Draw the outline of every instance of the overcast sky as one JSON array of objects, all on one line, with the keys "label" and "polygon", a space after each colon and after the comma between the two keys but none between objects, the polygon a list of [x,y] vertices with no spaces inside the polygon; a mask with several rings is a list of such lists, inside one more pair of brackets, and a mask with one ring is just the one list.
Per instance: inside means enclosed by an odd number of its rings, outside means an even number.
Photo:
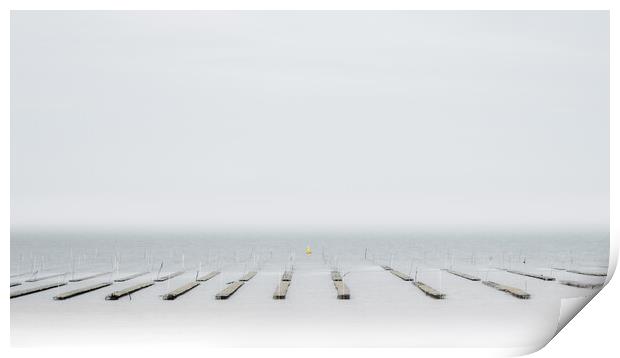
[{"label": "overcast sky", "polygon": [[309,228],[409,228],[510,227],[535,228],[607,227],[609,218],[609,28],[608,12],[362,13],[262,12],[125,13],[113,12],[13,12],[11,16],[11,217],[13,227],[62,227]]}]

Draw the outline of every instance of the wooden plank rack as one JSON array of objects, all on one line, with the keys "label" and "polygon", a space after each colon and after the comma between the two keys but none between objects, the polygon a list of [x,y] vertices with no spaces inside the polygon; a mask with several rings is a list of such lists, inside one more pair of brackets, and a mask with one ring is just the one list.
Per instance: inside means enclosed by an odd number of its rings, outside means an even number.
[{"label": "wooden plank rack", "polygon": [[239,281],[246,282],[250,280],[255,276],[256,276],[257,272],[253,271],[246,273],[244,276],[239,279]]},{"label": "wooden plank rack", "polygon": [[515,297],[522,299],[528,299],[531,297],[530,294],[520,289],[512,287],[499,284],[495,282],[489,281],[482,281],[483,284],[496,289],[510,294]]},{"label": "wooden plank rack", "polygon": [[273,295],[273,299],[285,299],[289,287],[291,283],[292,277],[292,271],[285,271],[282,276],[279,285],[277,286],[275,291]]},{"label": "wooden plank rack", "polygon": [[413,281],[413,279],[409,276],[399,271],[393,269],[388,271],[397,277],[405,281]]},{"label": "wooden plank rack", "polygon": [[566,270],[566,272],[578,274],[582,275],[595,276],[599,277],[603,277],[607,276],[607,273],[588,272],[581,271],[577,270]]},{"label": "wooden plank rack", "polygon": [[116,291],[105,297],[106,300],[117,300],[123,297],[131,294],[140,290],[144,289],[153,285],[154,283],[153,281],[149,281],[147,282],[141,283],[127,288],[122,290]]},{"label": "wooden plank rack", "polygon": [[63,300],[83,294],[97,290],[111,285],[113,283],[111,282],[103,282],[105,283],[100,283],[93,285],[77,289],[62,293],[53,297],[54,300]]},{"label": "wooden plank rack", "polygon": [[448,269],[445,270],[445,271],[452,274],[469,280],[474,281],[481,281],[481,279],[472,275]]},{"label": "wooden plank rack", "polygon": [[556,279],[553,277],[536,274],[513,270],[508,269],[504,271],[515,274],[534,278],[546,281],[553,281]]},{"label": "wooden plank rack", "polygon": [[119,278],[115,279],[114,282],[123,282],[139,277],[143,276],[149,273],[148,271],[144,271],[146,272],[142,272],[133,274]]},{"label": "wooden plank rack", "polygon": [[32,274],[32,272],[24,272],[22,273],[13,274],[9,277],[12,278],[14,278],[24,276],[30,274]]},{"label": "wooden plank rack", "polygon": [[170,273],[164,276],[159,277],[154,280],[156,282],[162,282],[173,278],[181,275],[185,272],[183,271],[178,271],[176,272]]},{"label": "wooden plank rack", "polygon": [[240,287],[248,281],[252,279],[258,272],[252,271],[247,273],[243,276],[237,281],[232,282],[226,286],[223,290],[216,294],[215,298],[218,300],[223,300],[227,299],[233,295]]},{"label": "wooden plank rack", "polygon": [[282,276],[281,281],[291,281],[292,279],[292,271],[285,271]]},{"label": "wooden plank rack", "polygon": [[188,292],[199,285],[200,285],[200,282],[193,281],[178,288],[170,292],[163,295],[162,298],[164,300],[173,300]]},{"label": "wooden plank rack", "polygon": [[436,299],[444,299],[446,295],[445,294],[438,291],[422,282],[418,281],[412,283],[427,295]]},{"label": "wooden plank rack", "polygon": [[66,273],[62,273],[47,275],[48,276],[35,277],[25,280],[25,282],[35,282],[58,277],[63,276],[68,274],[68,272],[64,272]]},{"label": "wooden plank rack", "polygon": [[64,282],[56,282],[58,283],[49,284],[32,288],[22,290],[14,291],[10,293],[10,297],[11,299],[27,295],[36,293],[66,285],[68,283]]},{"label": "wooden plank rack", "polygon": [[231,297],[240,287],[244,285],[245,282],[239,281],[234,281],[226,286],[224,289],[215,295],[215,299],[218,300],[225,300]]},{"label": "wooden plank rack", "polygon": [[589,283],[584,283],[576,281],[564,280],[562,280],[558,283],[573,287],[581,288],[594,289],[602,288],[604,284],[600,283],[595,283],[597,284]]},{"label": "wooden plank rack", "polygon": [[350,299],[350,291],[348,287],[343,281],[333,281],[335,287],[337,292],[337,299],[346,299],[346,300]]},{"label": "wooden plank rack", "polygon": [[350,291],[348,287],[343,281],[342,276],[339,271],[331,271],[331,278],[337,292],[337,299],[350,299]]},{"label": "wooden plank rack", "polygon": [[291,283],[290,281],[291,280],[287,281],[282,280],[277,287],[273,295],[273,299],[277,299],[277,300],[281,299],[285,299],[287,294],[288,289]]},{"label": "wooden plank rack", "polygon": [[197,278],[197,282],[198,281],[202,282],[207,281],[211,279],[221,273],[218,271],[213,271],[207,274]]},{"label": "wooden plank rack", "polygon": [[70,279],[69,282],[79,282],[95,278],[110,274],[112,274],[112,272],[110,271],[108,272],[104,272],[82,277]]}]

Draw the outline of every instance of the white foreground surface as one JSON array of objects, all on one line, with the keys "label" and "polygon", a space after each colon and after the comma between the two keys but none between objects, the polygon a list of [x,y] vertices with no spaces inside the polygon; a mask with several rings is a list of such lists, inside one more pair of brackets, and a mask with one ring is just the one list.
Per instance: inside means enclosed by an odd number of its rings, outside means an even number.
[{"label": "white foreground surface", "polygon": [[[427,296],[409,282],[402,281],[371,261],[349,262],[342,270],[351,292],[351,300],[338,300],[329,273],[330,269],[318,255],[298,257],[292,282],[286,300],[273,300],[272,295],[282,272],[282,265],[266,262],[258,274],[227,301],[214,300],[214,296],[225,284],[242,276],[245,269],[244,265],[228,265],[221,274],[197,287],[174,301],[163,301],[160,296],[194,279],[197,272],[188,272],[171,280],[162,282],[117,301],[105,301],[105,296],[114,291],[153,279],[156,272],[63,301],[56,301],[51,298],[56,294],[111,279],[106,277],[75,283],[11,300],[11,339],[14,346],[113,344],[147,344],[192,341],[199,341],[209,346],[335,346],[489,347],[533,350],[547,343],[556,333],[562,298],[591,298],[597,291],[590,289],[580,289],[496,270],[477,272],[473,266],[454,268],[489,280],[527,290],[533,297],[528,300],[521,300],[477,282],[473,282],[430,267],[419,268],[418,279],[446,294],[446,300],[437,300]],[[601,282],[605,279],[528,267],[529,272],[551,274],[560,279],[578,280],[582,282]],[[50,280],[15,286],[12,291],[54,282]],[[393,267],[407,273],[411,270],[406,263],[393,262]]]}]

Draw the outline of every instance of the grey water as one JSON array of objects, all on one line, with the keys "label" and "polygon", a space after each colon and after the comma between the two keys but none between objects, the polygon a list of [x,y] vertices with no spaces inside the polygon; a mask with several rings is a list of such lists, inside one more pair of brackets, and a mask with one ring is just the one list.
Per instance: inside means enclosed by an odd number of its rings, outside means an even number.
[{"label": "grey water", "polygon": [[167,268],[190,267],[219,267],[236,264],[256,265],[264,261],[285,263],[295,255],[303,255],[305,248],[309,246],[315,254],[337,258],[338,262],[345,264],[367,259],[380,263],[416,262],[427,267],[443,268],[454,265],[495,266],[508,267],[525,264],[538,268],[560,267],[565,268],[586,268],[599,271],[606,270],[609,259],[609,233],[592,231],[576,232],[354,232],[347,233],[309,232],[186,232],[108,231],[104,232],[84,231],[16,231],[11,233],[11,274],[38,271],[106,270],[114,267],[115,263],[123,270],[155,269],[161,265]]}]

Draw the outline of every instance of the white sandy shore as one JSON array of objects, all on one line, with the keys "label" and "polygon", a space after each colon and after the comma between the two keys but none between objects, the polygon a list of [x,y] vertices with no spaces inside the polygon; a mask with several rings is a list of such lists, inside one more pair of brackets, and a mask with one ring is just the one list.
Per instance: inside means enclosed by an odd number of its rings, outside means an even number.
[{"label": "white sandy shore", "polygon": [[[283,264],[266,262],[257,275],[227,301],[214,300],[214,295],[230,281],[238,279],[247,268],[247,264],[227,265],[219,276],[201,285],[174,301],[163,301],[160,296],[194,279],[197,272],[191,270],[180,276],[153,286],[116,301],[107,301],[103,298],[111,292],[153,279],[156,273],[120,283],[63,301],[56,301],[51,298],[59,293],[109,280],[107,276],[80,282],[11,300],[11,339],[14,346],[165,343],[197,340],[211,346],[443,346],[535,348],[547,342],[556,332],[562,298],[591,298],[598,291],[564,286],[555,281],[548,282],[493,269],[487,272],[483,267],[462,265],[456,269],[493,281],[527,290],[533,297],[528,300],[521,300],[483,285],[444,272],[435,267],[418,267],[418,279],[446,294],[446,299],[438,300],[428,297],[410,283],[401,280],[384,270],[376,263],[360,260],[340,264],[352,296],[350,300],[338,300],[329,273],[329,268],[318,255],[297,257],[294,276],[286,300],[274,301],[272,295],[282,272]],[[604,278],[585,276],[544,268],[526,267],[521,270],[584,282],[603,282]],[[393,261],[393,267],[409,274],[410,263]],[[31,287],[55,281],[51,279],[14,287],[12,291]],[[169,267],[166,271],[173,271],[181,267]]]}]

